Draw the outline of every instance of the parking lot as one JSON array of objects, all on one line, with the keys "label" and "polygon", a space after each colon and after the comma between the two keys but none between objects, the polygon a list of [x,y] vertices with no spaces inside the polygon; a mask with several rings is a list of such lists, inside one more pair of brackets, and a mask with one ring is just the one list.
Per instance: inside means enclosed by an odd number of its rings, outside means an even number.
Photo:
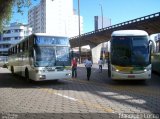
[{"label": "parking lot", "polygon": [[89,119],[94,118],[94,119],[101,118],[127,118],[131,117],[144,118],[160,118],[159,111],[160,113],[160,76],[156,74],[152,74],[152,79],[145,82],[139,81],[113,81],[108,78],[107,73],[107,69],[105,66],[101,74],[99,72],[98,67],[95,63],[92,68],[92,72],[90,81],[87,81],[86,72],[86,68],[82,64],[78,66],[78,78],[74,79],[51,81],[28,83],[21,77],[16,76],[12,76],[9,70],[4,68],[0,68],[0,112],[2,118],[8,117],[21,118],[60,118],[58,119],[65,118],[69,119],[72,118],[85,118]]}]

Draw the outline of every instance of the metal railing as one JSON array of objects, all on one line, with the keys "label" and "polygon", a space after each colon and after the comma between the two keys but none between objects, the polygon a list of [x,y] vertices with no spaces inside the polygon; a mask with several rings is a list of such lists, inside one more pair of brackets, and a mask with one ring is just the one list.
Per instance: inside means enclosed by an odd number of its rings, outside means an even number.
[{"label": "metal railing", "polygon": [[[122,26],[127,25],[134,23],[135,23],[146,20],[155,18],[156,17],[160,17],[160,12],[156,13],[149,15],[138,18],[131,20],[127,21],[117,24],[107,27],[105,27],[101,29],[94,31],[88,32],[80,35],[81,38],[81,36],[85,36],[93,34],[107,30],[108,30]],[[74,36],[76,37],[71,37],[70,40],[74,39],[79,38],[79,36]]]}]

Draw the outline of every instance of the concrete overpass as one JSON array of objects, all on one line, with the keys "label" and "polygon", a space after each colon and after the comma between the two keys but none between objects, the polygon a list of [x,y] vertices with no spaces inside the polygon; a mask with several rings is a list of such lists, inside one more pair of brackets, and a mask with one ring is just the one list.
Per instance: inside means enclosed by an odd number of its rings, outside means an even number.
[{"label": "concrete overpass", "polygon": [[[70,43],[72,48],[80,46],[90,45],[92,49],[94,47],[95,47],[99,44],[103,42],[107,42],[110,38],[112,32],[116,30],[134,29],[144,30],[148,32],[150,34],[159,33],[160,31],[160,12],[156,13],[142,17],[131,20],[107,27],[104,28],[96,31],[92,31],[87,33],[81,34],[79,38],[79,36],[73,37],[70,38]],[[80,42],[79,44],[79,40],[80,38]]]}]

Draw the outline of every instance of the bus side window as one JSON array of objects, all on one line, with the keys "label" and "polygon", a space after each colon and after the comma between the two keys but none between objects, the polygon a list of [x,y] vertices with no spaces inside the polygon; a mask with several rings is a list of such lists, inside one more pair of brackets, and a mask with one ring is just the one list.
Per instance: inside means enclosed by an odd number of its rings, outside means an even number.
[{"label": "bus side window", "polygon": [[14,47],[12,47],[12,54],[14,54]]},{"label": "bus side window", "polygon": [[8,55],[12,54],[11,53],[11,49],[8,50]]},{"label": "bus side window", "polygon": [[33,47],[34,43],[33,36],[30,36],[29,39],[29,47]]},{"label": "bus side window", "polygon": [[25,48],[25,50],[28,50],[28,41],[26,41],[24,42]]},{"label": "bus side window", "polygon": [[9,51],[9,55],[12,55],[12,47]]},{"label": "bus side window", "polygon": [[19,43],[18,48],[18,53],[20,53],[21,48]]},{"label": "bus side window", "polygon": [[34,55],[33,50],[34,52],[33,48],[30,48],[29,51],[29,57],[33,57]]},{"label": "bus side window", "polygon": [[33,66],[33,62],[34,58],[33,56],[34,56],[33,50],[34,52],[33,48],[30,48],[29,51],[29,62],[31,66]]},{"label": "bus side window", "polygon": [[12,55],[12,47],[10,50],[10,55]]},{"label": "bus side window", "polygon": [[13,54],[15,54],[15,47],[13,47]]},{"label": "bus side window", "polygon": [[25,51],[25,42],[23,42],[22,45],[22,51]]},{"label": "bus side window", "polygon": [[21,52],[25,51],[23,49],[23,43],[20,43],[20,52]]},{"label": "bus side window", "polygon": [[15,54],[17,54],[17,44],[15,47]]}]

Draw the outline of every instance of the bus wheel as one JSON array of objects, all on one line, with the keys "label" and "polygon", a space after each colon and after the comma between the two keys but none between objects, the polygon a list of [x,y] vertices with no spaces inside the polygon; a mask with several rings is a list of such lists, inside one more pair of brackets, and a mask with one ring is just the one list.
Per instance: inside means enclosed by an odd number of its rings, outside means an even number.
[{"label": "bus wheel", "polygon": [[11,73],[14,74],[14,68],[15,67],[11,66]]},{"label": "bus wheel", "polygon": [[28,81],[26,82],[30,82],[28,69],[26,67],[25,72],[25,79]]}]

